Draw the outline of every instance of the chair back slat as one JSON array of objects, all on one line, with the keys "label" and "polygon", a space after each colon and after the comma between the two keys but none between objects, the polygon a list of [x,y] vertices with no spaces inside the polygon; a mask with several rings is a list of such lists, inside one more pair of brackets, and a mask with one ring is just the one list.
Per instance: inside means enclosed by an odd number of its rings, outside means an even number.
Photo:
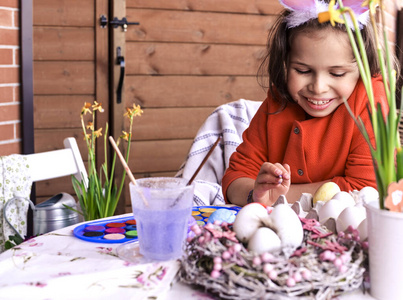
[{"label": "chair back slat", "polygon": [[83,178],[87,181],[87,173],[81,156],[75,138],[65,138],[64,144],[66,148],[64,149],[26,155],[30,171],[31,178],[33,182],[41,181],[65,176],[74,175],[80,182]]}]

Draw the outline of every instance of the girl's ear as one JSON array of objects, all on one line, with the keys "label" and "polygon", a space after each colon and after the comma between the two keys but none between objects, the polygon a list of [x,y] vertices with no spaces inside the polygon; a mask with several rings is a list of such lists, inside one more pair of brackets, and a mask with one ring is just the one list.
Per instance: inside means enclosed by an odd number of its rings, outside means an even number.
[{"label": "girl's ear", "polygon": [[279,0],[280,3],[286,8],[292,11],[309,11],[310,9],[315,7],[315,0]]}]

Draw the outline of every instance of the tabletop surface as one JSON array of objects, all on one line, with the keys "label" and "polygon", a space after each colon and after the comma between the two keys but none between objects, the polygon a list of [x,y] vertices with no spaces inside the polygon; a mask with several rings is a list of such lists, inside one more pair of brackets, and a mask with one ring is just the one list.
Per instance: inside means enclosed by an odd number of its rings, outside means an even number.
[{"label": "tabletop surface", "polygon": [[[36,237],[0,254],[0,299],[26,299],[27,295],[31,299],[89,299],[166,299],[189,299],[206,300],[215,298],[199,289],[186,285],[176,280],[176,274],[181,264],[177,260],[139,264],[128,262],[120,258],[117,253],[117,248],[122,244],[94,243],[80,239],[73,235],[73,229],[81,224],[76,224]],[[338,299],[347,300],[374,299],[367,293],[358,290],[341,296]],[[131,216],[131,213],[110,218]]]}]

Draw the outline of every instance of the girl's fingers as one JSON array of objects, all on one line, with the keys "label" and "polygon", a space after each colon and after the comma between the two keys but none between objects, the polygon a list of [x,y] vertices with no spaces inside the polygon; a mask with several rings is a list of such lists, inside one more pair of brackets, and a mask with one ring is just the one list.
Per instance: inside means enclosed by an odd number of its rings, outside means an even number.
[{"label": "girl's fingers", "polygon": [[261,167],[260,171],[258,176],[263,175],[265,176],[261,176],[262,180],[263,180],[269,183],[281,183],[285,180],[290,180],[290,168],[288,164],[286,164],[282,165],[278,163],[274,164],[268,163],[264,163]]}]

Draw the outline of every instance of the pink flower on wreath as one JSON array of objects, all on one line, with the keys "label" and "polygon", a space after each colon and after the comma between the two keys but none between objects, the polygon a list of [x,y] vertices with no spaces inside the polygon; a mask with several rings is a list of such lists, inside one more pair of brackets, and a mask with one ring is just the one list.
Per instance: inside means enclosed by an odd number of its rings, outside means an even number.
[{"label": "pink flower on wreath", "polygon": [[399,212],[403,212],[403,179],[402,179],[397,182],[392,182],[388,187],[388,191],[387,196],[385,200],[385,207],[389,209],[390,211]]}]

